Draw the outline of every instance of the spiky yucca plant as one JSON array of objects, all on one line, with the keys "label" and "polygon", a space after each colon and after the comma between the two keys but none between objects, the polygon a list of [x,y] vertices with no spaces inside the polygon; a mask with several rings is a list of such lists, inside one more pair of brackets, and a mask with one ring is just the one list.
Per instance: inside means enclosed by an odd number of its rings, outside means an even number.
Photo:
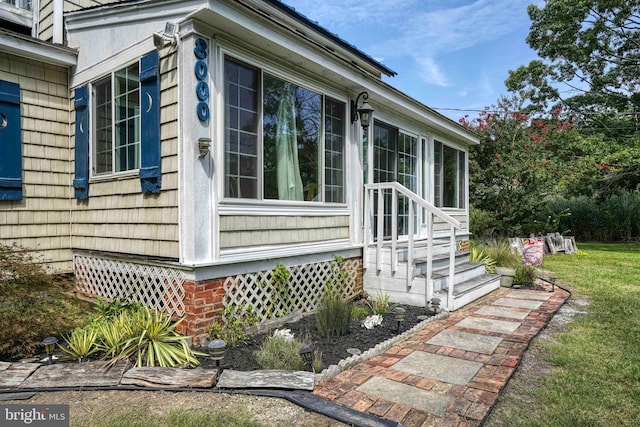
[{"label": "spiky yucca plant", "polygon": [[199,362],[195,355],[201,354],[192,351],[187,342],[188,337],[183,336],[176,332],[176,328],[182,320],[175,322],[168,316],[158,311],[144,307],[130,314],[122,314],[130,317],[132,328],[132,337],[124,342],[119,353],[108,362],[113,364],[122,359],[131,359],[137,367],[144,366],[150,367],[157,366],[167,367],[186,366],[198,366]]},{"label": "spiky yucca plant", "polygon": [[93,327],[86,327],[74,329],[70,335],[64,337],[65,345],[59,345],[59,348],[64,352],[68,354],[71,359],[81,362],[89,356],[99,350],[99,348],[96,344],[98,337],[98,332]]}]

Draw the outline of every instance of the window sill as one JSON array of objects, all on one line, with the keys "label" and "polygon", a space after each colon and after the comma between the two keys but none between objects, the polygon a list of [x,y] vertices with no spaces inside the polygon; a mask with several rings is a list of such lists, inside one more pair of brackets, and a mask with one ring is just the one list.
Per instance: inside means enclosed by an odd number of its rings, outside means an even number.
[{"label": "window sill", "polygon": [[94,176],[90,177],[89,183],[93,183],[122,180],[134,178],[139,178],[139,169],[134,170],[113,174]]},{"label": "window sill", "polygon": [[349,215],[350,211],[348,205],[344,204],[337,204],[333,205],[316,203],[311,202],[303,204],[296,202],[253,201],[231,201],[227,200],[222,202],[218,206],[218,213],[221,215],[266,215],[314,216],[323,215],[327,216],[344,215]]}]

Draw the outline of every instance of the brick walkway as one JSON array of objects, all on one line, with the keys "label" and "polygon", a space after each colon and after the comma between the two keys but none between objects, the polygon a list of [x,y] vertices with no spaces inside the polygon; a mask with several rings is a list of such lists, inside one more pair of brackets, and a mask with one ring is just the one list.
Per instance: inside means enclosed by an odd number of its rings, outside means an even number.
[{"label": "brick walkway", "polygon": [[568,292],[556,287],[554,292],[545,284],[542,290],[520,290],[503,288],[464,308],[452,313],[447,318],[433,322],[382,354],[360,364],[316,385],[314,394],[342,405],[397,422],[405,426],[477,426],[485,418],[496,401],[499,393],[512,376],[530,342],[549,321],[569,296]]}]

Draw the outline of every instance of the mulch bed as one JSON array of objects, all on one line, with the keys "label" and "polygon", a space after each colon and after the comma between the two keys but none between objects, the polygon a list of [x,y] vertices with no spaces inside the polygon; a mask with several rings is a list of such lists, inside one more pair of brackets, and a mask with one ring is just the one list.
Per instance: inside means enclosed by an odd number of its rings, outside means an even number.
[{"label": "mulch bed", "polygon": [[[307,336],[322,353],[323,370],[331,365],[336,365],[342,360],[351,356],[347,349],[357,348],[363,352],[411,328],[424,319],[417,316],[428,316],[429,314],[425,308],[403,305],[406,311],[404,320],[400,325],[400,330],[393,314],[384,314],[382,324],[372,329],[367,329],[361,326],[362,319],[352,320],[349,334],[339,337],[325,338],[317,332],[315,316],[311,315],[306,316],[299,320],[283,324],[276,329],[290,329],[296,338]],[[260,369],[253,355],[260,347],[265,338],[271,335],[273,331],[252,335],[250,341],[238,344],[234,347],[227,346],[223,359],[220,363],[220,368],[245,371],[256,370]],[[216,366],[214,361],[207,357],[201,357],[200,360],[203,368],[212,368]],[[206,352],[206,348],[200,350]]]}]

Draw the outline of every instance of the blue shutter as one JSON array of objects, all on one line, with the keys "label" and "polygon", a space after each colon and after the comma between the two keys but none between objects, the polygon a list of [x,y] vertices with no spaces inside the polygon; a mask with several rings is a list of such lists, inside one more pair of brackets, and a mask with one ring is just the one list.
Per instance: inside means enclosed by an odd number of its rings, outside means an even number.
[{"label": "blue shutter", "polygon": [[74,197],[78,199],[88,199],[89,163],[89,129],[88,86],[83,86],[75,89],[75,109],[76,113],[75,128],[75,176],[73,181],[74,191]]},{"label": "blue shutter", "polygon": [[20,95],[20,88],[19,84],[0,80],[0,200],[21,200],[23,196],[22,191],[22,167],[21,134]]},{"label": "blue shutter", "polygon": [[142,193],[159,193],[161,186],[161,157],[160,134],[160,82],[158,70],[159,56],[157,49],[149,54],[141,58],[140,65],[141,105],[141,165],[139,173]]}]

